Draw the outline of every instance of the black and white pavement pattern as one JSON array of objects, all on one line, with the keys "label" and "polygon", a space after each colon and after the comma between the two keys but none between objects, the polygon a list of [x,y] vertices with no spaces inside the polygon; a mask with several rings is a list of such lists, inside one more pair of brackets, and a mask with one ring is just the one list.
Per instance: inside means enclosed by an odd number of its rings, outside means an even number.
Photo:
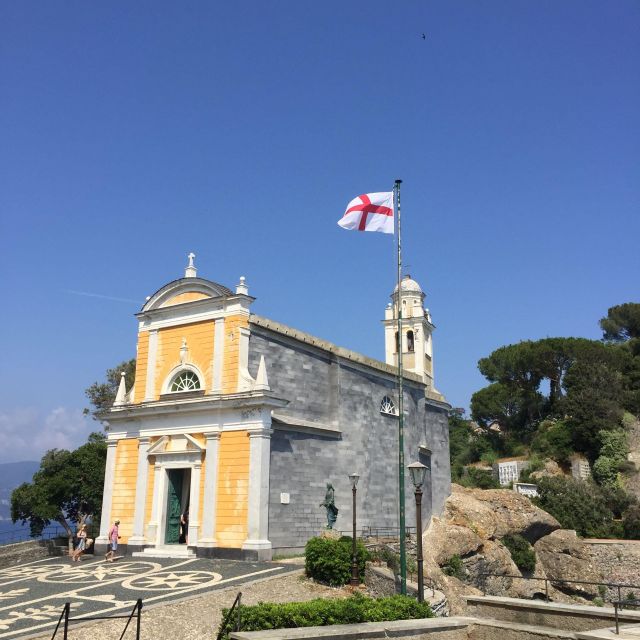
[{"label": "black and white pavement pattern", "polygon": [[142,598],[144,606],[177,600],[214,589],[221,588],[289,571],[292,567],[264,562],[240,562],[208,559],[122,558],[108,564],[102,557],[85,556],[80,563],[61,558],[40,560],[18,566],[0,569],[0,639],[14,639],[41,633],[52,633],[66,602],[71,602],[71,619],[80,621],[85,617],[129,614],[138,598]]}]

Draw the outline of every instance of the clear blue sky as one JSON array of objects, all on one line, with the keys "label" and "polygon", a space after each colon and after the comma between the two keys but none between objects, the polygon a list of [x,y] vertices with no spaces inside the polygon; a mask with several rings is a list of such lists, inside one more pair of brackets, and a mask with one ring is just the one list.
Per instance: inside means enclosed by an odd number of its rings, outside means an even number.
[{"label": "clear blue sky", "polygon": [[[80,419],[84,389],[112,365],[135,354],[136,311],[149,293],[182,274],[188,251],[195,251],[199,275],[232,286],[245,274],[258,313],[374,357],[383,358],[382,315],[394,282],[393,237],[344,231],[335,224],[350,199],[363,192],[389,190],[395,178],[403,178],[404,257],[410,273],[423,285],[437,330],[434,339],[437,386],[455,406],[467,406],[472,393],[484,384],[475,363],[499,345],[558,334],[600,338],[597,322],[610,305],[640,299],[640,133],[640,1],[537,0],[368,2],[109,2],[4,2],[0,7],[0,168],[2,344],[0,398],[0,461],[39,457],[47,447],[78,445],[92,426]],[[79,295],[72,291],[111,296],[125,301]]]}]

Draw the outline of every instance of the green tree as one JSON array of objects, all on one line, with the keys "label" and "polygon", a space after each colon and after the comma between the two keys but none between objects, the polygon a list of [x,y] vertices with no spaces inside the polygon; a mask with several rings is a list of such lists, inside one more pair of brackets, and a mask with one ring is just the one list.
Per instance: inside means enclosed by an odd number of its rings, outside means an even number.
[{"label": "green tree", "polygon": [[552,458],[559,462],[563,462],[567,461],[573,451],[573,436],[570,428],[564,420],[547,419],[541,422],[531,444],[532,450],[537,452],[544,457]]},{"label": "green tree", "polygon": [[92,406],[91,410],[87,407],[84,411],[85,415],[91,414],[95,420],[100,420],[100,415],[111,407],[115,399],[121,378],[121,373],[125,371],[125,381],[127,390],[131,389],[134,383],[135,375],[136,359],[122,362],[114,368],[106,370],[106,382],[95,382],[84,391]]},{"label": "green tree", "polygon": [[606,341],[621,342],[640,338],[640,303],[631,303],[631,302],[615,306],[608,309],[607,316],[600,320],[600,324]]},{"label": "green tree", "polygon": [[613,514],[598,486],[592,482],[585,482],[562,476],[540,478],[538,482],[538,497],[534,499],[535,503],[556,518],[564,528],[573,529],[582,537],[607,537],[611,534]]},{"label": "green tree", "polygon": [[603,362],[579,361],[572,366],[565,379],[566,396],[563,400],[562,409],[567,416],[566,421],[572,431],[575,450],[584,452],[593,461],[599,452],[601,431],[611,431],[618,426],[623,415],[622,400],[623,394],[621,374]]},{"label": "green tree", "polygon": [[11,497],[11,516],[14,523],[19,520],[24,524],[29,523],[31,535],[36,538],[52,522],[57,522],[64,528],[71,543],[73,532],[71,522],[84,523],[90,517],[97,522],[100,516],[106,457],[106,444],[103,434],[93,432],[89,437],[88,442],[72,452],[65,450],[50,450],[42,457],[40,469],[34,474],[32,483],[24,483],[14,490]]},{"label": "green tree", "polygon": [[500,382],[495,382],[474,393],[471,399],[471,409],[473,419],[486,428],[491,422],[496,421],[504,431],[529,431],[535,420],[540,417],[543,404],[543,398],[538,392],[529,390],[521,390]]}]

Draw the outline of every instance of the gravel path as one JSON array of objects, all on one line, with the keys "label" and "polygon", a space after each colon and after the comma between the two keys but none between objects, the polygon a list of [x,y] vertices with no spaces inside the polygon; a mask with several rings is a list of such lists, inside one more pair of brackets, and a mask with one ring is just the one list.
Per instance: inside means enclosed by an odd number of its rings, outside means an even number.
[{"label": "gravel path", "polygon": [[[313,583],[305,578],[301,568],[295,573],[263,579],[246,585],[213,591],[208,594],[169,604],[143,609],[141,628],[141,640],[214,640],[221,618],[222,608],[230,607],[237,594],[238,590],[242,590],[242,604],[255,604],[262,601],[277,602],[305,601],[320,597],[327,598],[341,598],[350,595],[346,588],[333,588]],[[117,620],[77,626],[69,634],[69,640],[117,640],[122,632],[126,620]],[[135,640],[135,621],[132,621],[123,640]],[[51,638],[51,632],[39,638]],[[62,638],[60,630],[57,637]]]}]

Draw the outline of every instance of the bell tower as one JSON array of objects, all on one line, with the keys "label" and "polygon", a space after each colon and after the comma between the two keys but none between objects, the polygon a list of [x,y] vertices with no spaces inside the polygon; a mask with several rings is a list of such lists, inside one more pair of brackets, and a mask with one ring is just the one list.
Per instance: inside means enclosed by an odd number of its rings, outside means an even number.
[{"label": "bell tower", "polygon": [[425,294],[418,283],[409,275],[405,275],[401,282],[402,325],[401,336],[398,335],[398,289],[397,285],[385,310],[384,326],[385,330],[385,363],[398,367],[398,349],[401,345],[403,357],[403,370],[414,373],[422,377],[429,390],[435,390],[434,379],[432,332],[435,328],[432,322],[429,310],[424,307]]}]

